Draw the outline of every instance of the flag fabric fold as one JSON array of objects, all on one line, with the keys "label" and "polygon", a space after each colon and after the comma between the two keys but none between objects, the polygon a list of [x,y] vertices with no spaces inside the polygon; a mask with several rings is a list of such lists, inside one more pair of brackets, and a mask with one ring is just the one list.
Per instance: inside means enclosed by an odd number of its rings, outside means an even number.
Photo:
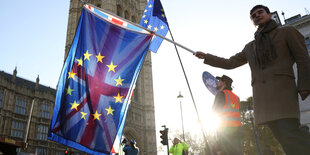
[{"label": "flag fabric fold", "polygon": [[[162,36],[166,36],[166,35],[168,31],[169,30],[166,16],[164,12],[164,10],[160,1],[161,0],[148,0],[148,2],[145,9],[141,19],[140,21],[140,25]],[[150,45],[149,50],[150,50],[155,53],[156,53],[161,44],[163,40],[162,38],[155,36],[154,37]]]},{"label": "flag fabric fold", "polygon": [[115,22],[115,20],[122,21],[115,18],[114,22],[111,17],[91,6],[85,5],[82,10],[78,26],[69,52],[67,57],[57,86],[57,90],[53,115],[48,135],[48,139],[91,154],[110,154],[117,149],[120,143],[127,113],[135,85],[152,37],[150,33],[141,31],[143,30],[127,23]]}]

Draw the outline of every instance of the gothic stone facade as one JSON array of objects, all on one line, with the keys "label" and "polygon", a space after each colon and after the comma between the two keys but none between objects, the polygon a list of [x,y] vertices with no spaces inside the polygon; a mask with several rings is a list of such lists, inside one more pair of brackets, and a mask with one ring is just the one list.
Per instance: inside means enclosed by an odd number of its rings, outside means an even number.
[{"label": "gothic stone facade", "polygon": [[[134,94],[129,110],[123,134],[129,139],[133,138],[135,139],[140,150],[139,154],[144,155],[153,155],[157,154],[156,139],[156,135],[153,93],[151,54],[149,52],[147,55],[141,71],[139,77]],[[145,8],[146,4],[146,0],[89,0],[88,2],[96,6],[104,9],[126,19],[136,23],[139,22],[141,16]],[[66,49],[65,57],[67,56],[69,48],[70,48],[81,12],[82,4],[80,0],[71,0],[70,3],[69,15],[67,32]]]},{"label": "gothic stone facade", "polygon": [[[0,153],[13,155],[19,152],[44,155],[62,155],[67,148],[63,145],[47,140],[48,129],[50,124],[53,112],[56,90],[39,84],[39,77],[33,82],[17,77],[17,70],[15,69],[12,75],[4,72],[0,72]],[[27,148],[23,149],[25,137],[27,137]],[[28,131],[28,120],[30,115],[32,115]],[[83,153],[72,149],[75,155]]]}]

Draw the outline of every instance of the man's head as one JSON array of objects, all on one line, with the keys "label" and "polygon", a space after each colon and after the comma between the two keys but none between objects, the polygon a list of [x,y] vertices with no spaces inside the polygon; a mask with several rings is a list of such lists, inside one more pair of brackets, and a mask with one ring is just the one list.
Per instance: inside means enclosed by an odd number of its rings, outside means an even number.
[{"label": "man's head", "polygon": [[250,12],[250,16],[254,24],[255,25],[261,27],[265,25],[267,23],[272,19],[272,14],[270,12],[269,8],[263,5],[257,5],[253,7]]},{"label": "man's head", "polygon": [[127,145],[132,146],[136,145],[136,141],[133,139],[129,140],[126,142]]},{"label": "man's head", "polygon": [[220,80],[219,81],[216,88],[219,90],[225,89],[232,90],[232,87],[231,87],[233,80],[229,77],[225,75],[224,75],[221,77],[217,76],[216,79]]},{"label": "man's head", "polygon": [[130,140],[131,145],[135,145],[136,143],[137,142],[133,139]]},{"label": "man's head", "polygon": [[177,138],[174,138],[173,143],[174,145],[179,143],[180,141],[181,143],[181,140]]}]

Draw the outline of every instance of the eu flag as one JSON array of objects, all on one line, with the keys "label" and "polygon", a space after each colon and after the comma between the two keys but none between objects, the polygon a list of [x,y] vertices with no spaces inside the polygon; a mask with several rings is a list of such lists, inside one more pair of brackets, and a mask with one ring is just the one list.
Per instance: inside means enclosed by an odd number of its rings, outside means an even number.
[{"label": "eu flag", "polygon": [[[158,34],[163,36],[167,36],[166,35],[169,29],[166,17],[161,3],[160,0],[149,0],[147,4],[142,17],[140,21],[140,25],[148,29],[153,31]],[[152,52],[156,53],[161,44],[163,40],[162,38],[155,36],[154,37],[151,44],[149,48]]]},{"label": "eu flag", "polygon": [[149,33],[144,33],[126,28],[132,26],[115,19],[109,18],[104,14],[91,6],[85,5],[82,11],[76,33],[58,83],[54,112],[48,135],[48,139],[91,154],[108,154],[113,153],[117,149],[115,144],[119,144],[121,139],[127,112],[135,84],[149,45],[152,37]]}]

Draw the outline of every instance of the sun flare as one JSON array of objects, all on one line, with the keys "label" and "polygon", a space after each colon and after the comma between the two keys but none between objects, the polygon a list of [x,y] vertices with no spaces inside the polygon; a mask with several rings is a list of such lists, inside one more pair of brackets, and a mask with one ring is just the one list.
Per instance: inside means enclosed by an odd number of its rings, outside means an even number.
[{"label": "sun flare", "polygon": [[212,112],[211,112],[204,118],[203,123],[205,131],[209,134],[213,134],[217,132],[216,131],[220,124],[221,120],[219,116]]}]

